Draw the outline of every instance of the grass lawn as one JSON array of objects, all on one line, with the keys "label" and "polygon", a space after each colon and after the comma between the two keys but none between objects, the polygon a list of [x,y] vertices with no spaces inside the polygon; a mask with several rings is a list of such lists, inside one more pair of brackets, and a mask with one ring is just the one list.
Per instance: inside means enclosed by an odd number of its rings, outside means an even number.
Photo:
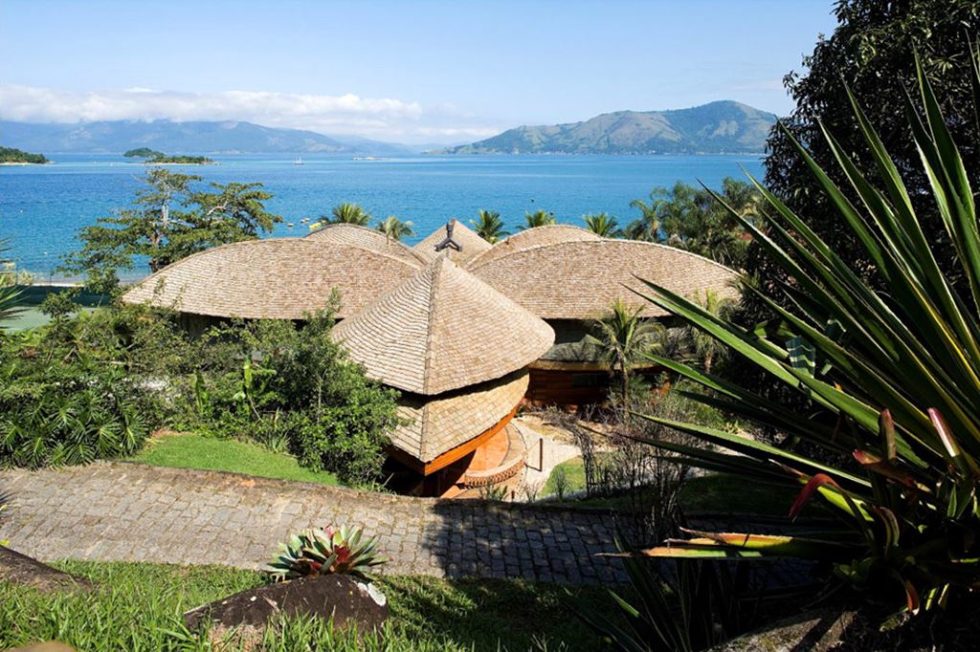
[{"label": "grass lawn", "polygon": [[[19,313],[10,319],[0,320],[0,330],[20,331],[34,328],[45,325],[50,322],[50,318],[44,314],[35,306],[26,307]],[[83,307],[79,309],[83,312],[91,312],[94,308]]]},{"label": "grass lawn", "polygon": [[149,440],[143,450],[129,460],[159,466],[233,472],[260,477],[334,485],[340,484],[336,476],[328,472],[315,472],[300,465],[294,457],[284,453],[275,453],[258,444],[238,440],[204,436],[196,434],[179,434],[160,437]]},{"label": "grass lawn", "polygon": [[[487,580],[448,581],[418,577],[388,577],[378,582],[388,597],[391,615],[383,643],[370,638],[359,642],[317,623],[287,621],[270,637],[262,650],[335,650],[342,652],[361,650],[419,651],[486,650],[534,650],[535,639],[546,643],[546,650],[600,650],[601,640],[576,618],[575,607],[612,614],[613,606],[602,588],[578,589],[568,594],[561,587],[517,581]],[[179,617],[184,610],[263,583],[260,573],[220,567],[187,567],[139,563],[107,563],[71,561],[57,564],[62,569],[91,579],[97,584],[93,592],[42,594],[35,590],[0,582],[0,650],[41,640],[58,639],[85,651],[127,650],[137,652],[163,650],[209,650],[204,638],[185,631]]]},{"label": "grass lawn", "polygon": [[[688,479],[681,491],[680,502],[686,512],[754,513],[768,515],[785,516],[798,493],[799,489],[749,482],[729,474],[708,474]],[[555,466],[564,469],[568,486],[565,493],[572,493],[585,490],[585,476],[582,458],[577,457]],[[628,496],[622,495],[567,500],[569,504],[578,506],[617,509],[630,509],[633,503]],[[554,470],[542,490],[542,497],[555,496],[555,472]]]}]

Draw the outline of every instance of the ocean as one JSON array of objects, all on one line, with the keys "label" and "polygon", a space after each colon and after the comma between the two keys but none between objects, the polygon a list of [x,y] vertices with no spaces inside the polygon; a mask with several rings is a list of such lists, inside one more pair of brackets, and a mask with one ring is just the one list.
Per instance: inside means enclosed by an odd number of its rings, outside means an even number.
[{"label": "ocean", "polygon": [[[744,179],[743,169],[756,176],[764,174],[761,157],[707,155],[612,156],[563,156],[509,155],[451,157],[432,156],[355,159],[349,156],[303,155],[300,166],[295,155],[214,156],[217,166],[168,166],[172,169],[202,176],[202,183],[261,182],[273,196],[266,207],[285,218],[271,236],[304,236],[309,230],[300,220],[327,214],[334,205],[346,201],[359,203],[378,219],[391,215],[413,222],[416,235],[407,242],[420,240],[453,216],[468,224],[480,208],[498,211],[512,232],[523,222],[524,213],[542,209],[555,213],[559,222],[582,225],[582,215],[603,211],[617,217],[622,226],[639,214],[628,205],[635,199],[646,199],[652,188],[681,181],[717,187],[726,176]],[[3,256],[41,281],[58,279],[57,269],[63,255],[79,246],[76,235],[80,228],[131,204],[145,174],[145,166],[116,155],[76,154],[47,154],[55,163],[41,166],[0,166],[0,239],[7,239],[10,248]],[[142,276],[144,269],[130,275]]]}]

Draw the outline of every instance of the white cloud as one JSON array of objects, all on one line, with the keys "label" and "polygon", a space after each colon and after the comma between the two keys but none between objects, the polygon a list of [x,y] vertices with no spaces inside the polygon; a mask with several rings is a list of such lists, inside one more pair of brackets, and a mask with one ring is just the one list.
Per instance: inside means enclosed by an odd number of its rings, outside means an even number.
[{"label": "white cloud", "polygon": [[136,87],[120,90],[82,92],[17,85],[0,85],[0,118],[19,121],[72,123],[105,120],[143,120],[166,119],[177,121],[204,120],[237,120],[253,122],[267,126],[306,129],[328,134],[354,134],[374,138],[412,142],[431,140],[447,142],[483,138],[499,132],[503,127],[458,111],[446,104],[427,109],[417,102],[390,98],[366,98],[351,94],[337,96],[238,90],[209,93],[191,93]]}]

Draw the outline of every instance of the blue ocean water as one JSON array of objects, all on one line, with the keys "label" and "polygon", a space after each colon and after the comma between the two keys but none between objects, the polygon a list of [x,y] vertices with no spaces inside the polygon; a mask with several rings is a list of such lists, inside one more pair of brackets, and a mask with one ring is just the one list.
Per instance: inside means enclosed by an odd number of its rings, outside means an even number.
[{"label": "blue ocean water", "polygon": [[[285,219],[272,236],[302,236],[308,232],[301,218],[315,219],[342,201],[358,202],[377,218],[394,215],[414,223],[416,242],[453,216],[469,223],[480,208],[499,211],[512,232],[523,220],[524,212],[542,209],[555,213],[559,221],[580,225],[583,214],[604,211],[617,217],[622,225],[638,214],[628,206],[633,199],[645,198],[654,186],[669,186],[678,180],[717,187],[725,176],[743,178],[742,168],[757,176],[762,174],[761,158],[748,156],[530,156],[414,157],[356,160],[350,157],[304,155],[300,166],[293,155],[216,156],[219,165],[171,167],[203,177],[204,182],[262,182],[275,197],[266,205]],[[19,268],[33,272],[40,278],[54,278],[62,256],[77,247],[77,230],[131,203],[145,173],[143,165],[116,155],[49,154],[54,163],[42,166],[0,166],[0,239],[8,239],[11,249],[4,256],[13,259]]]}]

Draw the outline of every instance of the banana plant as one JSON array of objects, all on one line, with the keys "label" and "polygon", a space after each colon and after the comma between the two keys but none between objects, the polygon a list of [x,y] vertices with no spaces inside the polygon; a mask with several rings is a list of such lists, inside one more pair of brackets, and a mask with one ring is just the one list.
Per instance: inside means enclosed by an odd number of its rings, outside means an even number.
[{"label": "banana plant", "polygon": [[[794,146],[841,217],[841,227],[853,232],[878,278],[875,285],[830,247],[799,214],[755,179],[749,178],[771,207],[754,220],[744,218],[719,195],[715,196],[789,279],[781,288],[786,301],[778,302],[746,282],[742,284],[770,307],[774,319],[746,329],[657,284],[648,282],[644,296],[721,343],[805,399],[812,408],[806,415],[730,380],[657,355],[650,359],[703,387],[693,397],[745,420],[764,425],[827,454],[812,456],[700,425],[645,416],[711,444],[708,449],[663,441],[650,442],[706,469],[739,474],[747,480],[799,484],[802,492],[788,512],[794,518],[808,501],[819,498],[840,516],[840,531],[813,538],[740,532],[686,532],[686,536],[631,555],[698,559],[800,557],[830,561],[838,577],[858,587],[884,589],[911,613],[947,604],[951,596],[980,588],[980,505],[976,494],[980,480],[980,229],[971,177],[945,123],[940,101],[917,61],[917,100],[907,93],[905,111],[932,197],[912,197],[884,144],[855,97],[849,93],[855,121],[875,165],[864,171],[826,128],[822,133],[846,184],[839,186],[798,141]],[[918,211],[928,199],[953,249],[952,260],[944,260]],[[980,57],[976,52],[971,67],[976,105],[980,109]]]}]

